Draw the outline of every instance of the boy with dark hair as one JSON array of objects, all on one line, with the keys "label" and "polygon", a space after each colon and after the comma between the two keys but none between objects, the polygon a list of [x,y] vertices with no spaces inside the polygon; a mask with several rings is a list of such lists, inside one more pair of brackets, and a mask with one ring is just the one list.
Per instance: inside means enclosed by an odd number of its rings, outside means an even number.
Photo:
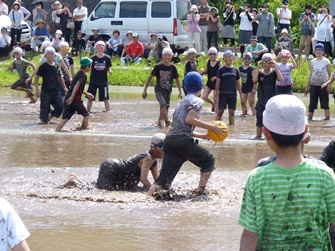
[{"label": "boy with dark hair", "polygon": [[73,79],[70,87],[65,99],[64,106],[64,110],[61,122],[56,126],[56,131],[60,131],[63,127],[74,114],[76,111],[79,115],[83,115],[83,119],[82,124],[80,129],[86,129],[88,125],[89,119],[89,114],[84,106],[81,97],[83,93],[87,98],[92,99],[95,97],[92,94],[84,91],[84,89],[87,79],[86,73],[90,71],[91,69],[92,60],[86,57],[80,58],[80,65],[81,67],[79,72],[75,75]]},{"label": "boy with dark hair", "polygon": [[303,158],[301,150],[301,142],[308,129],[305,106],[301,100],[294,96],[285,94],[275,96],[268,101],[265,108],[263,119],[263,133],[271,150],[275,152],[277,156],[275,161],[252,171],[249,176],[246,184],[242,202],[239,223],[244,228],[241,238],[240,251],[251,250],[331,250],[328,232],[329,223],[335,221],[335,176],[331,169],[325,165]]},{"label": "boy with dark hair", "polygon": [[199,119],[199,115],[203,107],[204,102],[200,99],[202,87],[202,76],[197,72],[191,72],[186,75],[184,83],[188,94],[179,102],[174,112],[172,124],[170,131],[164,142],[163,149],[164,158],[163,159],[161,171],[159,176],[155,182],[150,188],[148,192],[148,196],[153,196],[156,191],[170,186],[183,164],[188,160],[200,168],[200,180],[196,193],[201,194],[205,193],[205,188],[213,170],[214,170],[215,158],[208,150],[199,146],[193,137],[205,139],[209,139],[208,134],[205,134],[194,132],[194,127],[200,127],[208,130],[212,130],[218,134],[222,134],[225,129],[221,128],[221,127],[205,123]]}]

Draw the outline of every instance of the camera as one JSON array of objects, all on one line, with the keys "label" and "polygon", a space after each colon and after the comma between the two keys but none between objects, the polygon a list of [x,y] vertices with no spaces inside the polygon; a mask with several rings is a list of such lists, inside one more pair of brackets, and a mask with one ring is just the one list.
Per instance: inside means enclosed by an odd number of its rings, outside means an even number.
[{"label": "camera", "polygon": [[243,6],[239,7],[240,12],[241,11],[244,11],[246,9],[244,8],[246,7]]},{"label": "camera", "polygon": [[226,5],[226,8],[232,8],[232,5],[228,5],[230,4]]},{"label": "camera", "polygon": [[264,9],[262,8],[260,8],[261,13]]},{"label": "camera", "polygon": [[198,13],[197,10],[193,10],[193,11],[196,15]]}]

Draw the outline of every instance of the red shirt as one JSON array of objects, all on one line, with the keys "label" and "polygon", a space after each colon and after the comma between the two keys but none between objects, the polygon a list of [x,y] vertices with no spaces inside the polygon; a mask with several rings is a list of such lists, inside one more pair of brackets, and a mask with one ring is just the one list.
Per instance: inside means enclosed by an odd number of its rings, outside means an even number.
[{"label": "red shirt", "polygon": [[129,44],[128,44],[126,53],[131,57],[143,56],[144,52],[144,45],[140,42],[139,41],[136,43],[132,42]]}]

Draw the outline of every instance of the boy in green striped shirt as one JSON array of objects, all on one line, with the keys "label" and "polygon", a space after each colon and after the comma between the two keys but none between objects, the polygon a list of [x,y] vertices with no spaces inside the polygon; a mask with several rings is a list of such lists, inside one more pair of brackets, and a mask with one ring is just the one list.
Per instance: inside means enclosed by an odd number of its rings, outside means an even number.
[{"label": "boy in green striped shirt", "polygon": [[331,250],[328,232],[329,222],[335,222],[335,177],[333,171],[325,165],[316,163],[302,157],[300,143],[304,134],[308,129],[306,117],[306,109],[302,101],[292,95],[277,95],[267,102],[263,116],[263,133],[269,146],[277,155],[277,159],[273,162],[252,171],[249,176],[246,184],[241,209],[239,223],[244,229],[241,237],[240,250],[267,250]]}]

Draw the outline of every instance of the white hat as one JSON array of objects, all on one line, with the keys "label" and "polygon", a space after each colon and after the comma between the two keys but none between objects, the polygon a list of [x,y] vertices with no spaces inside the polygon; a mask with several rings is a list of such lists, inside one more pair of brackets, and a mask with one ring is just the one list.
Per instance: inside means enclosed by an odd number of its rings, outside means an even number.
[{"label": "white hat", "polygon": [[62,35],[62,31],[60,30],[56,30],[55,34],[59,34]]},{"label": "white hat", "polygon": [[306,109],[304,103],[300,99],[293,95],[282,94],[272,97],[267,103],[265,107],[265,111],[263,113],[263,125],[270,131],[282,135],[287,135],[291,136],[294,135],[298,135],[304,133],[307,124],[306,113]]},{"label": "white hat", "polygon": [[68,42],[64,41],[62,42],[60,42],[59,45],[61,47],[69,47],[69,46]]},{"label": "white hat", "polygon": [[243,57],[250,57],[252,60],[253,57],[251,52],[244,52],[243,55]]},{"label": "white hat", "polygon": [[174,55],[172,50],[170,49],[172,48],[164,48],[162,51],[162,55],[166,54],[173,55]]},{"label": "white hat", "polygon": [[271,53],[264,53],[262,57],[262,60],[267,59],[273,60],[273,57]]},{"label": "white hat", "polygon": [[56,52],[54,48],[51,46],[50,46],[46,48],[44,52],[46,54],[52,52],[50,53],[55,53]]},{"label": "white hat", "polygon": [[17,53],[21,55],[23,54],[22,48],[20,47],[15,47],[15,50],[14,48],[13,53]]},{"label": "white hat", "polygon": [[281,33],[285,33],[288,34],[288,30],[285,28],[281,30]]},{"label": "white hat", "polygon": [[208,54],[213,53],[217,54],[218,52],[216,48],[214,47],[210,47],[208,50]]},{"label": "white hat", "polygon": [[163,133],[158,133],[154,134],[151,140],[151,146],[155,146],[159,145],[163,143],[166,137],[167,136]]},{"label": "white hat", "polygon": [[195,48],[189,48],[187,52],[188,55],[193,54],[197,54],[197,52]]},{"label": "white hat", "polygon": [[138,33],[132,33],[132,37],[139,37]]},{"label": "white hat", "polygon": [[290,54],[290,52],[288,50],[284,49],[281,51],[281,55],[284,56],[286,56]]},{"label": "white hat", "polygon": [[44,42],[43,40],[41,47],[44,48],[51,46],[52,46],[51,42],[49,40],[45,40]]}]

